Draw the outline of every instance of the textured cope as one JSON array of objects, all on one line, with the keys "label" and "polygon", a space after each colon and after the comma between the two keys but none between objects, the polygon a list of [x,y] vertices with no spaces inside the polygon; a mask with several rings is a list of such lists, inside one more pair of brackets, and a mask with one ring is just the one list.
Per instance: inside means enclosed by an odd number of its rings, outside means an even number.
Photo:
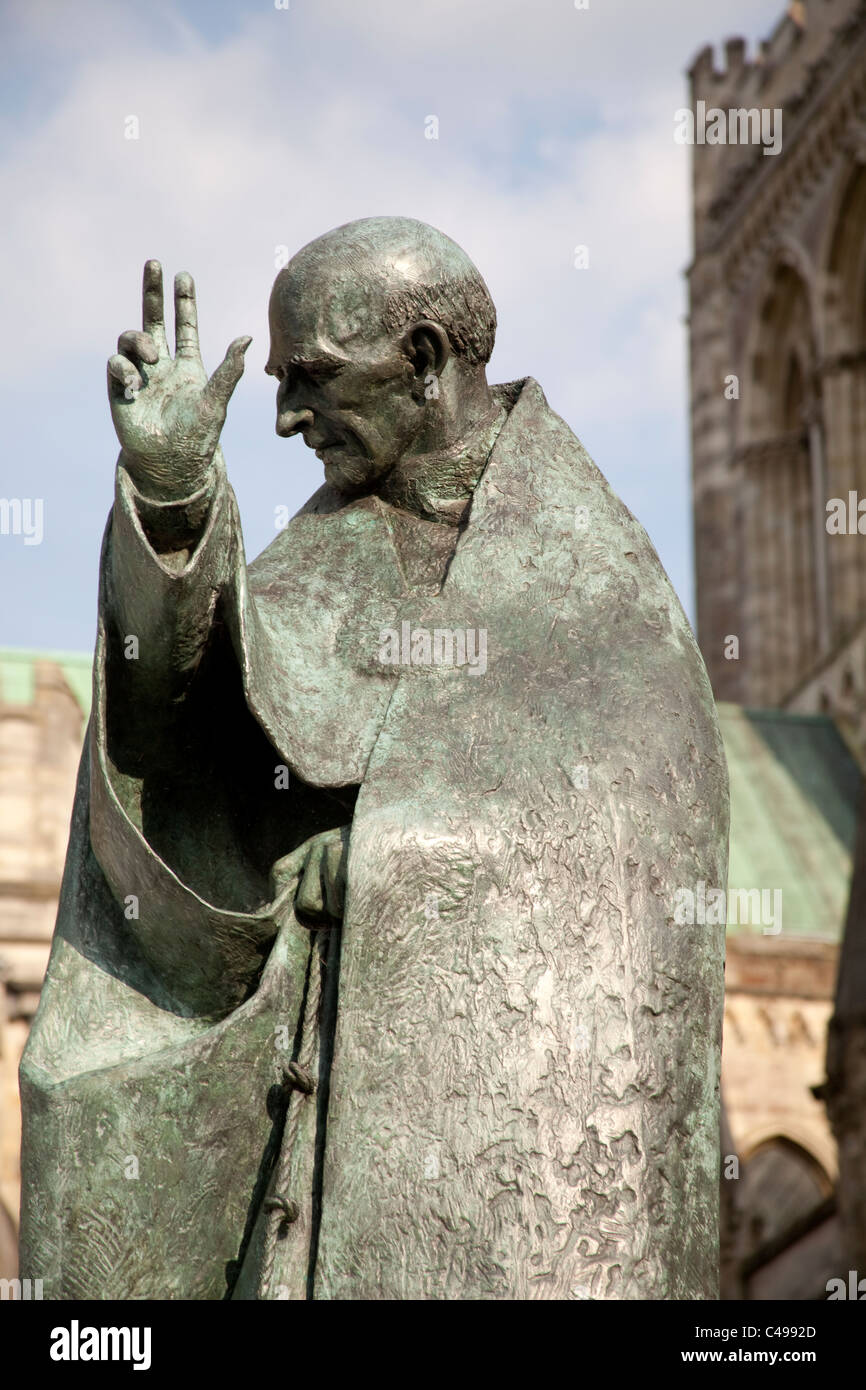
[{"label": "textured cope", "polygon": [[[122,470],[104,544],[94,712],[82,765],[54,947],[40,1008],[22,1066],[25,1134],[22,1276],[43,1278],[46,1298],[255,1298],[267,1243],[261,1208],[281,1140],[280,1084],[297,1049],[310,971],[323,972],[315,1095],[300,1094],[284,1193],[301,1208],[276,1242],[271,1297],[331,1299],[710,1298],[717,1292],[718,1100],[724,927],[674,923],[676,888],[726,884],[727,777],[710,688],[690,628],[648,539],[531,378],[493,390],[507,411],[439,594],[411,583],[399,562],[387,505],[371,497],[343,505],[323,487],[247,571],[235,502],[222,471],[200,542],[184,567],[172,570],[148,544],[146,505]],[[351,821],[345,914],[324,955],[293,913],[291,882],[273,899],[269,865],[317,832]],[[487,672],[379,661],[380,631],[463,628],[487,633]],[[121,639],[134,631],[153,658],[153,720],[130,730]],[[274,766],[290,768],[289,791],[274,791]],[[170,728],[160,729],[155,712],[171,708]]]}]

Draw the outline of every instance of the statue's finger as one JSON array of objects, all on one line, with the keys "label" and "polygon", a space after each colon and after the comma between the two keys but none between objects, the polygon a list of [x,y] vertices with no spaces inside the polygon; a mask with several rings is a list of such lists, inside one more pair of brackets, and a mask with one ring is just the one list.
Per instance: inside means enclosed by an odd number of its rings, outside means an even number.
[{"label": "statue's finger", "polygon": [[148,260],[144,266],[142,297],[142,327],[144,333],[150,335],[156,345],[160,356],[165,357],[169,355],[165,328],[164,312],[163,276],[161,264],[155,260]]},{"label": "statue's finger", "polygon": [[137,358],[142,362],[152,365],[159,361],[159,352],[152,336],[148,333],[135,330],[127,330],[118,337],[118,353],[133,359]]},{"label": "statue's finger", "polygon": [[200,360],[196,299],[193,278],[186,272],[180,272],[175,277],[175,326],[176,356]]},{"label": "statue's finger", "polygon": [[143,381],[135,365],[126,357],[120,354],[115,354],[108,361],[108,371],[110,378],[124,388],[133,391],[139,391],[143,385]]},{"label": "statue's finger", "polygon": [[295,901],[296,911],[315,918],[325,915],[325,905],[322,887],[322,856],[321,851],[317,846],[309,855],[300,883]]},{"label": "statue's finger", "polygon": [[248,335],[232,341],[223,361],[216,369],[209,380],[204,393],[225,409],[244,370],[244,355],[252,340]]},{"label": "statue's finger", "polygon": [[289,884],[294,883],[299,877],[305,864],[307,853],[306,845],[302,845],[273,864],[270,875],[271,889],[275,897]]},{"label": "statue's finger", "polygon": [[325,851],[324,882],[327,912],[332,918],[339,920],[343,918],[345,889],[344,868],[344,847],[341,841],[330,841]]}]

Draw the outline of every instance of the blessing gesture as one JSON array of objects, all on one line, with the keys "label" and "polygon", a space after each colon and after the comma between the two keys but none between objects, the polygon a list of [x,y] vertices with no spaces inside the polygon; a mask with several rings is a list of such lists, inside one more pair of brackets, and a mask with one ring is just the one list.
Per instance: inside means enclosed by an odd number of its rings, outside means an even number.
[{"label": "blessing gesture", "polygon": [[175,357],[170,356],[164,321],[162,265],[153,259],[144,266],[142,329],[123,332],[118,339],[118,352],[108,360],[108,387],[112,419],[122,450],[122,461],[141,493],[162,501],[178,500],[198,490],[207,482],[230,398],[244,370],[244,354],[252,339],[248,335],[232,341],[223,361],[208,380],[200,355],[195,290],[192,277],[183,271],[175,277]]}]

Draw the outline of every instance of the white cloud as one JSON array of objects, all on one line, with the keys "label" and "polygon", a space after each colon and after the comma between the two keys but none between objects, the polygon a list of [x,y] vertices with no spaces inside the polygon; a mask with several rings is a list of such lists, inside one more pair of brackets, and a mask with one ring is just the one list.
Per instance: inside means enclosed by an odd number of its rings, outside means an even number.
[{"label": "white cloud", "polygon": [[[621,491],[643,498],[650,420],[662,436],[685,437],[685,331],[681,323],[689,222],[687,153],[672,141],[673,112],[684,100],[683,68],[712,27],[682,1],[650,7],[605,0],[580,13],[562,0],[409,6],[397,0],[293,0],[290,12],[235,6],[234,33],[208,38],[220,7],[79,5],[15,4],[6,12],[12,52],[37,47],[58,76],[43,112],[30,113],[0,163],[7,210],[0,237],[9,274],[0,289],[0,314],[15,330],[0,340],[0,370],[6,389],[27,394],[40,374],[50,375],[53,411],[84,395],[88,406],[73,447],[89,460],[81,506],[99,513],[112,460],[94,458],[94,440],[105,441],[104,363],[121,331],[137,324],[140,268],[149,255],[163,259],[167,273],[189,268],[197,279],[205,361],[212,370],[235,335],[255,335],[228,434],[244,423],[244,459],[229,458],[254,550],[266,542],[273,501],[302,501],[301,486],[287,499],[283,464],[303,446],[263,438],[259,422],[271,423],[273,385],[260,372],[267,352],[266,308],[277,244],[293,249],[338,223],[376,213],[402,213],[435,223],[470,251],[491,286],[501,319],[493,379],[531,373],[588,443],[616,451],[597,460]],[[52,463],[54,446],[33,418],[16,454],[19,468],[39,460],[58,498],[71,497],[72,481]],[[660,509],[643,516],[681,589],[687,583],[689,542]],[[89,600],[93,557],[81,551],[81,577],[70,585],[70,604]],[[654,465],[683,496],[685,460],[663,454]],[[434,112],[441,118],[440,140],[424,139],[424,118]],[[590,270],[572,268],[576,243],[590,246]],[[124,118],[140,120],[140,140],[124,140]],[[302,469],[305,488],[317,465]],[[63,645],[62,633],[40,639]]]}]

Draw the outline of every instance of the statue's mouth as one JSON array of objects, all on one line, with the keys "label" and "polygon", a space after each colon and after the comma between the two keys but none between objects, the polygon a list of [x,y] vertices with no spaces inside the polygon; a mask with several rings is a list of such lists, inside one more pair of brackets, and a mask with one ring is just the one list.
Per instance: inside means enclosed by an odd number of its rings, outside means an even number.
[{"label": "statue's mouth", "polygon": [[314,450],[316,457],[321,460],[326,453],[336,448],[342,447],[343,442],[340,438],[335,436],[317,437],[315,433],[304,433],[304,441],[307,446]]}]

